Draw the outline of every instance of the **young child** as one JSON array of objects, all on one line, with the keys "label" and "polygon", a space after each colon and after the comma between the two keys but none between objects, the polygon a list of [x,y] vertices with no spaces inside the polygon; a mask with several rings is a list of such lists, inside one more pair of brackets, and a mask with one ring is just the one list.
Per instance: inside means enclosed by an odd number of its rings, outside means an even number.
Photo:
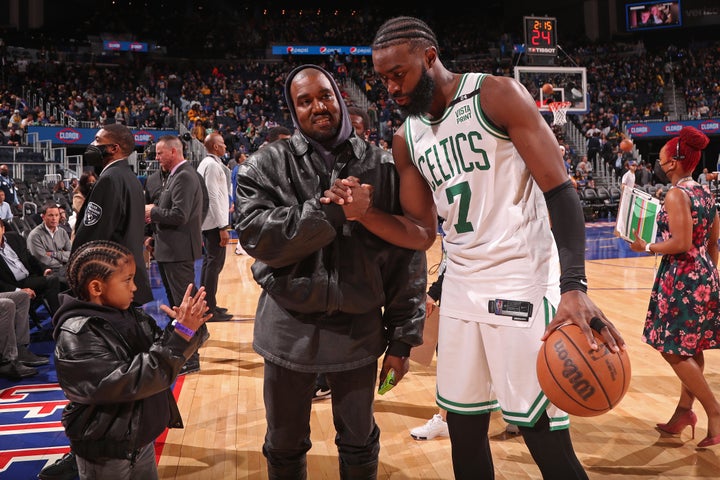
[{"label": "young child", "polygon": [[182,428],[182,419],[170,388],[184,363],[209,336],[205,323],[208,317],[204,288],[200,288],[195,295],[191,295],[193,284],[189,285],[179,306],[162,308],[174,321],[174,329],[161,329],[153,318],[140,309],[130,307],[136,287],[133,280],[136,267],[132,251],[114,242],[101,240],[86,243],[76,250],[69,259],[67,277],[73,296],[61,294],[61,306],[54,317],[55,361],[59,383],[69,401],[63,412],[62,422],[77,460],[80,479],[158,479],[153,441],[167,428]]}]

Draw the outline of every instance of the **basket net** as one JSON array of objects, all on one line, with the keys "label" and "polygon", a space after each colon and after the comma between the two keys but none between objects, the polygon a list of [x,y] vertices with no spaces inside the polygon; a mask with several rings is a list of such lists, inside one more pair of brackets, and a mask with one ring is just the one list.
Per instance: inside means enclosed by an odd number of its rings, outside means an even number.
[{"label": "basket net", "polygon": [[566,115],[568,110],[572,103],[568,101],[563,101],[561,102],[553,102],[548,104],[549,109],[552,111],[554,118],[552,124],[560,126],[565,124],[567,120]]}]

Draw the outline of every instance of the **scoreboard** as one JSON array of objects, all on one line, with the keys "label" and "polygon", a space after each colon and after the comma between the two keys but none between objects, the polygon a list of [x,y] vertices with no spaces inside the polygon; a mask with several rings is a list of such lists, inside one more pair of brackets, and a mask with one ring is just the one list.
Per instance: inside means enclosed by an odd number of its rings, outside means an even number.
[{"label": "scoreboard", "polygon": [[557,22],[556,18],[550,17],[524,17],[525,50],[528,55],[557,56]]}]

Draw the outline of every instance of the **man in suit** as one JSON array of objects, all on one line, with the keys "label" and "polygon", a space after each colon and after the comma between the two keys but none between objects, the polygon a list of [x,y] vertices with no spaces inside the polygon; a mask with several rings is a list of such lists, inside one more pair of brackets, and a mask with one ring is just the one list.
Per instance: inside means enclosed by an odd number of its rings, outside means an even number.
[{"label": "man in suit", "polygon": [[55,312],[59,306],[58,296],[60,289],[60,282],[58,277],[52,273],[52,269],[45,269],[30,253],[23,237],[13,232],[6,232],[4,222],[0,219],[0,291],[7,292],[22,290],[29,294],[31,299],[44,298],[47,302],[51,315]]},{"label": "man in suit", "polygon": [[[144,187],[145,199],[146,205],[151,203],[157,205],[160,195],[167,180],[169,173],[161,169],[158,169],[147,176]],[[154,245],[154,224],[146,222],[144,247],[145,263],[149,267],[153,257]],[[153,148],[153,160],[155,159],[154,154],[154,145]]]},{"label": "man in suit", "polygon": [[104,126],[98,131],[93,142],[82,156],[86,165],[102,169],[88,197],[82,218],[77,219],[76,233],[72,243],[73,252],[81,245],[93,240],[112,240],[125,246],[132,251],[136,264],[135,282],[137,289],[134,295],[134,303],[141,305],[153,300],[152,292],[143,256],[145,223],[143,208],[145,204],[143,186],[128,164],[128,157],[135,149],[135,141],[132,132],[125,126],[117,123]]},{"label": "man in suit", "polygon": [[145,219],[154,224],[154,255],[157,262],[170,305],[179,305],[189,283],[195,283],[194,263],[202,257],[202,236],[201,232],[203,199],[202,189],[199,176],[191,164],[184,159],[182,142],[177,136],[167,135],[160,138],[156,145],[156,157],[162,169],[170,173],[156,203],[145,204]]},{"label": "man in suit", "polygon": [[[153,255],[156,260],[169,303],[173,305],[179,305],[189,283],[195,283],[195,261],[202,257],[202,238],[201,227],[204,214],[204,198],[202,180],[193,166],[184,159],[182,141],[175,135],[161,136],[156,145],[156,158],[163,172],[167,172],[167,177],[161,177],[163,181],[162,187],[155,202],[145,204],[145,221],[153,223]],[[186,363],[180,374],[190,373],[200,370],[199,355],[197,351]]]}]

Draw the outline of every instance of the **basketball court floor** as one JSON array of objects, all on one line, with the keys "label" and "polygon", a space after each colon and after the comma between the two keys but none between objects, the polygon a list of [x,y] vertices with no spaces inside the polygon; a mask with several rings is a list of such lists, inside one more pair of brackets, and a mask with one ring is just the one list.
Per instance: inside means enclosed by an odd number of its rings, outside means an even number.
[{"label": "basketball court floor", "polygon": [[[699,417],[694,440],[689,427],[679,435],[665,435],[655,429],[655,423],[667,421],[674,410],[680,388],[678,379],[655,351],[639,340],[658,258],[630,251],[626,243],[613,235],[614,224],[608,220],[587,223],[587,268],[590,296],[621,331],[628,345],[632,366],[630,389],[619,405],[606,414],[594,417],[571,417],[571,431],[576,453],[592,480],[619,479],[629,480],[716,479],[720,474],[720,447],[696,449],[697,442],[706,436],[706,416],[698,404],[695,410]],[[225,268],[222,273],[219,303],[235,314],[233,321],[209,324],[211,338],[201,350],[201,372],[179,378],[174,387],[186,428],[169,430],[156,445],[160,478],[170,480],[267,479],[267,471],[261,449],[265,430],[262,384],[263,361],[252,349],[252,329],[259,290],[250,273],[251,257],[233,254],[235,245],[229,245]],[[66,401],[58,387],[52,362],[36,377],[15,383],[0,379],[0,480],[33,480],[39,470],[69,449],[59,420]],[[434,402],[435,362],[427,366],[412,361],[410,372],[397,387],[375,400],[376,420],[382,430],[378,480],[452,479],[449,438],[417,441],[409,437],[409,429],[423,424],[438,410]],[[520,436],[506,434],[501,416],[493,415],[490,432],[496,475],[499,480],[541,479],[540,475]],[[330,400],[314,402],[311,423],[313,446],[308,455],[308,478],[314,480],[339,478]],[[720,394],[720,352],[706,352],[706,375],[713,389]],[[157,301],[145,306],[162,321],[157,309],[164,296],[155,264],[150,272]],[[428,251],[429,281],[434,280],[440,256],[440,241]],[[37,353],[51,353],[52,344],[35,331],[37,341],[30,346]]]}]

